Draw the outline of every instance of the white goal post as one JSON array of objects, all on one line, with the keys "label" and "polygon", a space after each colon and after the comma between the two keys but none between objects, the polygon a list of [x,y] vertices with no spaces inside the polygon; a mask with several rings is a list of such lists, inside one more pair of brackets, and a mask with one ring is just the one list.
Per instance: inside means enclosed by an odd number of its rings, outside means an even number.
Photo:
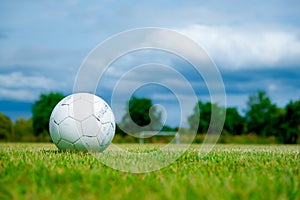
[{"label": "white goal post", "polygon": [[173,132],[157,131],[141,131],[139,134],[140,139],[138,140],[140,140],[140,144],[144,144],[144,139],[147,138],[154,136],[175,136],[175,144],[180,144],[180,136],[178,132]]}]

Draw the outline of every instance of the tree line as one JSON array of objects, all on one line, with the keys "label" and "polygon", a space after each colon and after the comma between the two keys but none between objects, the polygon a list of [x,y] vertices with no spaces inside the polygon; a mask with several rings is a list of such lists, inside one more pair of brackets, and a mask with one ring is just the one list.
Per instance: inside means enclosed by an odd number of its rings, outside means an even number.
[{"label": "tree line", "polygon": [[[271,100],[264,91],[258,91],[257,93],[250,95],[246,104],[246,108],[241,115],[236,107],[223,108],[216,103],[198,101],[194,108],[194,113],[187,118],[191,129],[197,130],[198,134],[205,134],[209,128],[211,113],[213,108],[221,116],[226,113],[226,116],[222,133],[228,135],[241,135],[254,134],[262,137],[275,136],[280,143],[291,144],[299,143],[300,135],[300,100],[294,101],[290,101],[285,107],[281,108],[271,101]],[[33,103],[32,110],[32,119],[27,119],[21,118],[13,122],[4,114],[0,113],[0,141],[50,141],[48,124],[52,109],[64,96],[62,93],[52,93],[46,94],[41,94],[38,100]],[[140,126],[147,126],[147,130],[177,131],[178,127],[162,126],[161,113],[152,108],[153,104],[152,100],[147,98],[141,98],[133,97],[128,101],[127,108],[128,112],[124,115],[117,127],[116,133],[122,136],[126,136],[126,131],[137,132],[144,130],[136,126],[131,122],[133,121]],[[199,111],[200,115],[200,120],[198,119],[199,115],[195,114]]]},{"label": "tree line", "polygon": [[[198,126],[198,133],[205,133],[208,129],[212,107],[216,107],[215,108],[221,116],[226,111],[226,116],[223,129],[222,134],[240,135],[245,134],[255,134],[262,137],[271,136],[275,136],[280,143],[293,144],[299,143],[300,131],[300,100],[295,101],[291,101],[283,108],[278,107],[275,103],[274,104],[264,91],[259,91],[255,94],[250,95],[246,104],[247,105],[243,116],[239,113],[236,107],[223,108],[218,106],[218,104],[213,104],[209,102],[203,103],[200,100],[193,110],[199,109],[200,115],[201,117]],[[190,126],[195,126],[195,113],[188,118]]]},{"label": "tree line", "polygon": [[64,94],[51,92],[47,94],[41,94],[38,100],[35,101],[32,107],[32,118],[26,119],[22,117],[18,119],[13,123],[11,119],[0,112],[0,141],[7,141],[20,142],[24,141],[29,142],[39,142],[50,141],[49,128],[49,119],[52,111],[55,106],[58,102],[64,98]]}]

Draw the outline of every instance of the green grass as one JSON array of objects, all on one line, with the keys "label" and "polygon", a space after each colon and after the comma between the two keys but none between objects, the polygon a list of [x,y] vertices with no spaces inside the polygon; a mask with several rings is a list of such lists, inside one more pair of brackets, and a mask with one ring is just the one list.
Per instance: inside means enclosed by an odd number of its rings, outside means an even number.
[{"label": "green grass", "polygon": [[[276,145],[272,146],[252,145],[217,145],[212,152],[202,158],[197,157],[201,145],[194,145],[181,157],[175,162],[169,166],[154,172],[143,174],[134,174],[117,171],[103,165],[92,155],[57,151],[55,146],[51,144],[9,144],[1,143],[0,148],[0,199],[300,199],[300,157],[299,152],[300,146],[290,146]],[[136,145],[122,145],[128,149],[137,149]],[[155,145],[148,145],[149,151],[155,150]],[[145,149],[138,149],[137,151],[145,151]]]}]

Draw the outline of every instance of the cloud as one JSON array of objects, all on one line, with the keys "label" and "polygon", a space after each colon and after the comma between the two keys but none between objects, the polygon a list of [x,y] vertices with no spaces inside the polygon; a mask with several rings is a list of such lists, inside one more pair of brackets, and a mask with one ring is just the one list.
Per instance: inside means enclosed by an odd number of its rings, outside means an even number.
[{"label": "cloud", "polygon": [[34,88],[49,89],[53,89],[57,87],[57,85],[55,81],[49,78],[41,76],[26,76],[20,72],[14,72],[10,74],[4,74],[6,75],[0,74],[0,82],[2,83],[1,87],[10,88]]},{"label": "cloud", "polygon": [[0,89],[0,100],[10,100],[19,101],[30,102],[34,100],[38,97],[41,92],[46,91],[52,90],[56,89],[58,84],[53,80],[44,76],[34,76],[26,75],[20,72],[11,72],[13,73],[5,74],[0,74],[0,80],[1,84]]},{"label": "cloud", "polygon": [[197,25],[192,25],[185,28],[177,29],[180,32],[188,36],[204,47],[207,51],[220,67],[233,68],[246,68],[275,67],[286,65],[293,65],[300,64],[300,46],[299,29],[295,28],[289,29],[267,29],[259,27],[235,26],[219,26]]},{"label": "cloud", "polygon": [[17,67],[27,68],[31,70],[45,70],[58,69],[73,70],[78,67],[88,52],[84,50],[80,49],[58,48],[50,48],[40,46],[42,47],[20,47],[16,48],[12,47],[0,47],[0,70],[4,68],[8,68]]},{"label": "cloud", "polygon": [[272,102],[276,103],[279,107],[283,107],[291,100],[299,100],[300,88],[300,84],[299,80],[300,74],[299,67],[277,67],[272,69],[266,68],[258,68],[254,69],[252,68],[235,70],[229,69],[221,69],[222,74],[226,90],[227,96],[227,105],[230,107],[238,107],[241,112],[246,108],[246,103],[248,99],[248,96],[255,93],[259,90],[263,90],[267,92],[267,95],[271,98]]},{"label": "cloud", "polygon": [[56,77],[47,76],[44,74],[39,74],[31,75],[20,71],[11,72],[0,74],[0,83],[1,81],[0,90],[0,100],[5,100],[22,101],[29,102],[37,99],[40,94],[51,91],[56,91],[65,92],[71,89],[71,83],[68,78],[62,79]]},{"label": "cloud", "polygon": [[[300,58],[299,1],[250,1],[242,1],[230,0],[223,3],[216,1],[195,2],[179,1],[161,1],[137,2],[133,5],[126,2],[115,1],[95,2],[91,4],[78,0],[71,0],[58,3],[54,1],[41,3],[5,1],[1,3],[2,9],[0,22],[0,99],[13,100],[31,102],[42,92],[53,90],[68,93],[72,90],[73,82],[78,68],[85,57],[93,47],[111,35],[131,28],[144,27],[160,27],[174,29],[189,36],[205,48],[220,68],[226,87],[229,106],[236,106],[243,107],[249,94],[254,92],[258,89],[266,90],[276,103],[282,106],[290,99],[298,98],[300,76],[299,72]],[[204,101],[210,101],[204,80],[193,71],[187,63],[177,58],[162,53],[158,54],[149,51],[139,54],[130,54],[117,61],[107,72],[107,77],[99,83],[101,96],[106,100],[110,99],[111,87],[122,74],[132,67],[151,62],[155,62],[173,67],[186,77],[197,90],[198,98]],[[170,111],[176,110],[176,105],[169,101],[173,97],[165,91],[157,90],[151,93],[151,89],[144,88],[140,94],[153,98],[157,102],[169,102]],[[168,77],[165,73],[150,72],[142,74],[135,74],[122,85],[122,92],[126,92],[130,85],[135,85],[145,75],[163,79]],[[185,95],[185,89],[180,81],[169,80],[168,84]],[[96,70],[92,71],[90,75],[83,84],[88,86],[89,81]],[[117,112],[123,111],[125,105],[121,104]],[[106,48],[113,51],[115,46]],[[169,116],[173,117],[172,111]]]},{"label": "cloud", "polygon": [[15,90],[10,89],[0,88],[0,99],[3,100],[14,100],[27,102],[31,102],[36,99],[37,95],[39,95],[40,94],[36,91],[27,89],[13,89]]}]

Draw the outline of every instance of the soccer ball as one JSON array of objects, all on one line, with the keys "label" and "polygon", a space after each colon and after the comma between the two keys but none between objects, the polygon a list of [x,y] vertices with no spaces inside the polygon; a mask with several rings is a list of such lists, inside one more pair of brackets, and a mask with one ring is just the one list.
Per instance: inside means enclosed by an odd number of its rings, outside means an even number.
[{"label": "soccer ball", "polygon": [[100,152],[104,151],[110,144],[115,134],[115,121],[113,113],[108,104],[102,99],[94,94],[86,93],[75,93],[64,98],[54,108],[50,117],[49,125],[50,135],[55,145],[62,150],[70,150]]}]

